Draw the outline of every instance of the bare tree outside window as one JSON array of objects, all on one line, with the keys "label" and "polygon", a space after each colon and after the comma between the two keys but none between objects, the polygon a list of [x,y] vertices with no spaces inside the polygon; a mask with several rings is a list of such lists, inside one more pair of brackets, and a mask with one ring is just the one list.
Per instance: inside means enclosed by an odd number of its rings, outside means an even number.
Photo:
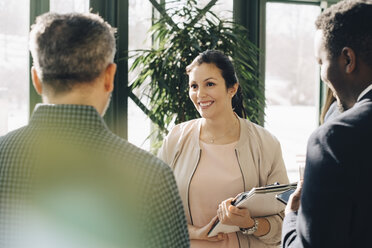
[{"label": "bare tree outside window", "polygon": [[0,136],[27,124],[29,113],[29,73],[28,41],[29,21],[29,0],[20,0],[16,1],[0,0],[0,89]]},{"label": "bare tree outside window", "polygon": [[320,7],[309,5],[278,3],[267,3],[266,8],[266,62],[265,85],[266,89],[265,93],[267,104],[265,112],[265,127],[273,133],[279,140],[282,146],[283,154],[289,177],[291,181],[297,181],[299,176],[298,167],[304,163],[306,151],[306,144],[308,138],[317,125],[317,118],[318,110],[317,103],[319,88],[319,70],[315,59],[313,46],[315,31],[314,21],[320,12]]},{"label": "bare tree outside window", "polygon": [[[148,31],[152,24],[152,4],[148,1],[143,1],[129,0],[129,35],[128,33],[129,40],[128,45],[129,51],[133,51],[137,49],[147,49],[151,48],[151,38],[148,38]],[[129,97],[128,102],[128,140],[137,146],[148,151],[150,150],[150,139],[148,139],[151,132],[151,121],[133,101]],[[129,85],[137,75],[137,72],[130,72],[128,80]],[[132,66],[134,59],[130,58],[128,62],[128,69]],[[148,99],[144,97],[141,98],[142,103],[147,104]],[[137,91],[133,93],[137,96],[140,96],[142,92]],[[128,54],[132,56],[132,53]]]}]

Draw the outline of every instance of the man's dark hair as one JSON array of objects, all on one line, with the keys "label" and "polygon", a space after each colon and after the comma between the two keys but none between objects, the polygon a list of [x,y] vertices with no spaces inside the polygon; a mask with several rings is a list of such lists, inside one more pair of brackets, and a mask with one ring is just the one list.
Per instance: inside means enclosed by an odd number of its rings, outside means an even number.
[{"label": "man's dark hair", "polygon": [[115,30],[99,16],[95,14],[89,13],[84,14],[80,13],[63,14],[51,13],[47,13],[38,17],[30,32],[30,48],[33,59],[33,63],[36,69],[38,76],[43,84],[48,85],[54,94],[68,92],[74,84],[90,82],[98,77],[103,70],[113,61],[116,49],[114,34]]},{"label": "man's dark hair", "polygon": [[316,28],[323,31],[325,42],[325,47],[329,52],[332,59],[340,55],[343,47],[349,47],[353,49],[357,56],[370,66],[372,66],[372,0],[344,0],[326,9],[316,20]]}]

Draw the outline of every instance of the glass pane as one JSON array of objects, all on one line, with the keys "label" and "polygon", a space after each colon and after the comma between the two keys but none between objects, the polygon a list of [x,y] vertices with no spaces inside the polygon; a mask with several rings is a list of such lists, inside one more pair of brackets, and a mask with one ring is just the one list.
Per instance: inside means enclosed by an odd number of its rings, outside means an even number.
[{"label": "glass pane", "polygon": [[62,0],[64,1],[58,0],[50,0],[50,11],[55,12],[61,13],[76,12],[84,13],[85,12],[89,12],[89,0]]},{"label": "glass pane", "polygon": [[[145,49],[151,47],[151,36],[147,40],[148,35],[148,31],[151,26],[152,6],[149,1],[143,1],[129,0],[129,37],[128,50],[132,51],[136,49]],[[129,98],[128,101],[128,140],[137,146],[148,151],[150,150],[150,140],[147,139],[151,131],[151,121],[137,105]],[[142,90],[137,89],[135,93],[138,97],[142,96],[141,100],[145,105],[148,100],[143,94]],[[138,72],[130,72],[128,80],[130,84],[136,76]],[[128,68],[130,68],[133,62],[132,57],[128,62]],[[134,53],[130,53],[131,56]]]},{"label": "glass pane", "polygon": [[29,18],[29,0],[10,1],[6,0],[0,0],[0,89],[0,136],[5,134],[10,131],[27,124],[29,112],[29,59],[28,44]]},{"label": "glass pane", "polygon": [[[233,1],[231,0],[220,0],[216,2],[216,4],[210,9],[215,13],[216,13],[218,17],[226,19],[232,19],[233,17]],[[198,5],[199,7],[203,7],[207,5],[210,1],[211,0],[198,0]]]},{"label": "glass pane", "polygon": [[[228,19],[232,20],[233,14],[233,1],[231,0],[220,0],[215,3],[215,4],[211,9],[219,18]],[[179,9],[188,1],[186,0],[165,0],[167,9],[175,9],[173,10]],[[211,1],[209,0],[197,0],[197,7],[199,8],[203,8]],[[173,21],[179,24],[184,21],[179,18],[177,18],[173,16]]]},{"label": "glass pane", "polygon": [[[129,51],[132,51],[136,49],[145,49],[151,47],[151,39],[149,39],[147,32],[151,26],[152,6],[149,1],[141,1],[129,0]],[[147,139],[151,132],[151,122],[147,116],[143,112],[130,98],[128,101],[128,140],[132,143],[146,150],[150,150],[150,140]],[[232,1],[228,0],[218,1],[217,5],[212,8],[217,13],[225,17],[232,18]],[[141,89],[134,92],[138,97],[141,96],[141,100],[145,105],[148,100]],[[167,4],[167,7],[175,6],[179,6],[181,1],[166,0]],[[129,72],[129,85],[137,75],[136,72]],[[204,0],[198,2],[201,7],[206,5],[209,2]],[[133,64],[133,59],[129,59],[128,64],[129,67]]]},{"label": "glass pane", "polygon": [[319,88],[319,70],[314,56],[313,43],[315,32],[315,27],[314,23],[316,18],[320,12],[320,7],[309,5],[274,3],[267,3],[266,10],[266,69],[265,78],[267,107],[265,111],[265,127],[273,133],[280,141],[282,146],[283,154],[290,181],[297,181],[299,177],[298,169],[300,164],[304,163],[306,151],[306,146],[308,137],[317,126],[318,118],[317,119],[318,112],[317,103]]}]

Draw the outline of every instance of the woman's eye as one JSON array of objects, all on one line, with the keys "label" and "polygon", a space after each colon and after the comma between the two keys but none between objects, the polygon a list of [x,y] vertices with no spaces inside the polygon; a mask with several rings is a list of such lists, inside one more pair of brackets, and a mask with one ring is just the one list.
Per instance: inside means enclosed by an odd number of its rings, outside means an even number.
[{"label": "woman's eye", "polygon": [[207,82],[207,86],[211,86],[216,85],[212,82]]},{"label": "woman's eye", "polygon": [[191,84],[190,87],[192,89],[196,89],[197,87],[197,85],[195,84]]}]

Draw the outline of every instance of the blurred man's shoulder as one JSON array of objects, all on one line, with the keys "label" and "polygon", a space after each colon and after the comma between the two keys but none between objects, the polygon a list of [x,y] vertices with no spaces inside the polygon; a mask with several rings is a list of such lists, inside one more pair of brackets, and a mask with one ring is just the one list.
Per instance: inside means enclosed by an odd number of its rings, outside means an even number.
[{"label": "blurred man's shoulder", "polygon": [[126,165],[130,164],[130,165],[138,170],[142,170],[144,174],[153,173],[157,174],[157,172],[162,171],[171,171],[171,169],[162,161],[154,155],[149,152],[138,147],[124,139],[112,133],[111,137],[105,142],[107,145],[105,149],[115,157],[115,158],[120,160],[122,164]]}]

